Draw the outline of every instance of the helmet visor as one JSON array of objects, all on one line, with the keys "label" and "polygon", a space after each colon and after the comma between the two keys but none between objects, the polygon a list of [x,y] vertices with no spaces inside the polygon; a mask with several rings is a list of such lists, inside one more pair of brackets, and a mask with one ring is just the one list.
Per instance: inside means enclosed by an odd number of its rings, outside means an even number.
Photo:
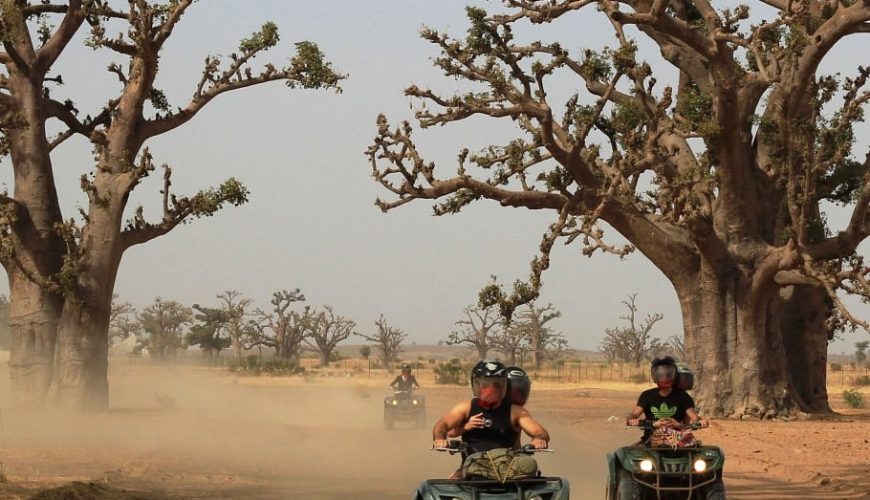
[{"label": "helmet visor", "polygon": [[653,368],[652,372],[652,376],[653,380],[657,382],[661,380],[673,380],[676,375],[676,368],[671,365],[661,365]]},{"label": "helmet visor", "polygon": [[481,388],[487,388],[492,387],[496,389],[503,399],[506,394],[507,386],[507,380],[503,377],[478,377],[473,382],[473,392],[476,397],[479,397]]}]

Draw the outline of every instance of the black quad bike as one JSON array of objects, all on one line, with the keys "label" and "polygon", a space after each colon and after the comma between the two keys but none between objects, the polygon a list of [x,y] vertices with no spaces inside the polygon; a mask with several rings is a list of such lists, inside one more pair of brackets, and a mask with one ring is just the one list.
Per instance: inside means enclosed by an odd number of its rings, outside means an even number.
[{"label": "black quad bike", "polygon": [[411,391],[403,391],[399,390],[384,398],[384,424],[386,429],[393,430],[395,422],[404,421],[413,422],[415,427],[419,429],[425,427],[426,421],[425,396],[415,394]]},{"label": "black quad bike", "polygon": [[[415,493],[414,500],[441,500],[445,499],[458,500],[567,500],[571,497],[568,479],[544,476],[539,472],[532,477],[516,478],[501,480],[482,477],[468,477],[461,479],[429,479],[422,482]],[[466,453],[465,444],[458,441],[451,441],[449,448],[434,448],[435,451],[447,452],[451,454]],[[514,452],[531,454],[554,451],[547,449],[535,449],[528,445]]]},{"label": "black quad bike", "polygon": [[[697,441],[694,446],[682,447],[656,447],[637,445],[622,447],[607,455],[609,475],[606,487],[606,500],[669,500],[673,499],[696,500],[722,500],[726,498],[723,480],[724,454],[720,448],[715,446],[706,446]],[[637,427],[652,429],[653,423],[641,419]],[[688,430],[697,430],[698,426],[684,426]]]}]

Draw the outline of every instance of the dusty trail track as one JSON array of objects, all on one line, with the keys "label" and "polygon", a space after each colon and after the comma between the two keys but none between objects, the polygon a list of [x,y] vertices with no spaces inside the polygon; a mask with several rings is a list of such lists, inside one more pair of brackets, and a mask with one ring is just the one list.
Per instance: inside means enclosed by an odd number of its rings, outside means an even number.
[{"label": "dusty trail track", "polygon": [[[265,499],[293,498],[343,499],[352,498],[407,499],[421,478],[446,476],[456,465],[457,458],[429,451],[430,431],[399,423],[392,432],[383,428],[381,401],[386,381],[360,379],[239,379],[216,370],[122,365],[111,367],[112,412],[55,419],[17,412],[0,406],[0,455],[8,480],[0,485],[0,498],[66,498],[71,489],[85,498],[101,499],[236,498]],[[837,420],[772,423],[719,421],[698,437],[721,446],[726,450],[726,482],[730,499],[801,499],[870,498],[870,412],[865,410]],[[634,402],[636,387],[607,389],[539,384],[534,387],[529,409],[552,432],[554,453],[538,457],[544,473],[569,478],[574,498],[602,498],[606,472],[605,453],[638,437],[617,423],[606,423],[607,416],[624,414]],[[442,411],[469,394],[466,387],[426,387],[429,427]],[[8,387],[0,387],[0,401],[8,401]],[[67,491],[45,491],[54,487],[66,487]]]}]

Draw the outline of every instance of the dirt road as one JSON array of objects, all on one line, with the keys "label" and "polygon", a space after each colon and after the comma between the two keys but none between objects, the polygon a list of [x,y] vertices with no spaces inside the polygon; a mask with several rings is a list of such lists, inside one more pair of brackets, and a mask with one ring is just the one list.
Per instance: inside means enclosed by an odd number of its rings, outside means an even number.
[{"label": "dirt road", "polygon": [[[429,450],[432,424],[439,414],[469,394],[467,387],[426,387],[429,411],[426,430],[399,423],[393,431],[384,430],[381,410],[386,381],[363,379],[240,379],[216,370],[164,367],[116,366],[112,368],[112,412],[51,418],[0,408],[0,456],[7,480],[0,484],[0,498],[27,498],[48,488],[74,484],[84,498],[104,499],[227,498],[264,499],[295,498],[340,499],[354,498],[407,499],[422,478],[447,476],[459,459]],[[726,478],[730,498],[870,498],[870,446],[863,440],[870,435],[870,416],[865,411],[836,422],[802,422],[782,425],[753,422],[716,422],[701,439],[721,445],[727,453]],[[602,498],[606,474],[605,453],[636,438],[638,434],[606,419],[612,415],[623,415],[634,402],[636,391],[541,385],[534,387],[529,409],[551,432],[555,453],[539,456],[539,465],[546,474],[565,477],[571,482],[572,498]],[[1,388],[0,397],[8,401],[8,388]],[[37,498],[65,498],[44,493]],[[759,439],[747,439],[748,433],[756,433]]]}]

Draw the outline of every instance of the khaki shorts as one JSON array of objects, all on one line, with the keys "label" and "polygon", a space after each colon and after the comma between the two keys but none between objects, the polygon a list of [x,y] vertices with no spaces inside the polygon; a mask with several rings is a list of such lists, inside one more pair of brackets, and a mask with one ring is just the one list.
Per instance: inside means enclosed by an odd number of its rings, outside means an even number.
[{"label": "khaki shorts", "polygon": [[537,463],[531,455],[504,448],[499,448],[484,452],[480,452],[469,455],[465,460],[461,468],[461,474],[464,479],[480,478],[495,479],[503,482],[510,479],[533,477],[537,475],[538,469]]}]

